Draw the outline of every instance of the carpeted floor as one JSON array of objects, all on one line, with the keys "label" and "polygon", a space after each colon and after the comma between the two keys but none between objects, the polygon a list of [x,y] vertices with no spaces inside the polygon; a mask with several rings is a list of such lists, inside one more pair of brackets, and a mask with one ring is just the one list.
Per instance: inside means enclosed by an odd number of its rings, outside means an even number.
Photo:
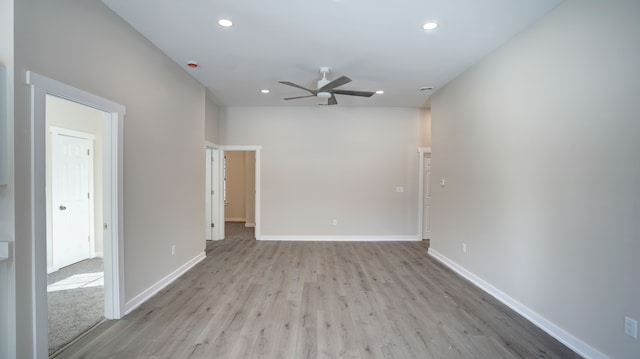
[{"label": "carpeted floor", "polygon": [[48,289],[49,335],[49,354],[51,355],[101,321],[104,317],[104,304],[103,263],[102,258],[92,258],[63,268],[48,275],[47,281]]}]

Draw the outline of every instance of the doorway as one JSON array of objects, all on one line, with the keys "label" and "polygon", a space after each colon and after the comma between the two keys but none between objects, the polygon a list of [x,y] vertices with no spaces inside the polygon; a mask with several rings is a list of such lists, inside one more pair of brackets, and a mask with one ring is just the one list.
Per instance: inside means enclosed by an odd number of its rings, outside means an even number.
[{"label": "doorway", "polygon": [[94,223],[103,223],[102,210],[102,119],[105,114],[99,110],[51,95],[46,95],[46,125],[48,130],[46,136],[47,260],[47,294],[49,334],[49,354],[53,354],[104,319],[104,276],[102,231],[96,231]]},{"label": "doorway", "polygon": [[224,238],[223,233],[219,230],[224,227],[220,223],[221,203],[221,194],[219,182],[220,178],[220,152],[218,148],[207,146],[205,160],[206,175],[205,204],[205,240],[218,240]]},{"label": "doorway", "polygon": [[[102,222],[96,225],[103,237],[104,277],[104,316],[108,319],[119,319],[124,309],[123,250],[122,238],[123,234],[122,198],[123,140],[122,135],[125,107],[110,101],[35,73],[27,71],[26,82],[31,88],[31,113],[33,146],[32,153],[32,161],[31,196],[34,203],[47,203],[46,159],[47,155],[47,129],[46,112],[47,94],[64,99],[102,111],[100,124],[103,138],[102,149],[103,159],[101,168],[102,190]],[[47,206],[33,206],[31,247],[33,262],[33,286],[32,315],[34,319],[32,323],[34,357],[44,357],[48,356],[47,261]]]},{"label": "doorway", "polygon": [[230,239],[255,239],[255,195],[256,191],[255,178],[256,157],[254,151],[224,151],[223,178],[223,191],[225,231],[225,238]]},{"label": "doorway", "polygon": [[[220,239],[228,238],[227,231],[226,219],[231,219],[228,223],[236,229],[240,229],[245,238],[250,230],[252,239],[260,239],[260,167],[262,146],[240,146],[230,145],[222,146],[206,143],[206,169],[207,176],[205,192],[206,204],[205,238]],[[242,171],[244,178],[240,181],[227,178],[227,162],[225,157],[229,152],[233,158],[237,153],[242,153],[242,161],[239,167]],[[240,189],[243,194],[243,198],[234,197],[234,194],[227,191],[228,181],[233,181],[234,185],[241,181]],[[236,204],[242,204],[240,212],[233,214],[227,210],[230,198]],[[235,235],[233,231],[229,235]],[[231,194],[231,198],[226,197]]]}]

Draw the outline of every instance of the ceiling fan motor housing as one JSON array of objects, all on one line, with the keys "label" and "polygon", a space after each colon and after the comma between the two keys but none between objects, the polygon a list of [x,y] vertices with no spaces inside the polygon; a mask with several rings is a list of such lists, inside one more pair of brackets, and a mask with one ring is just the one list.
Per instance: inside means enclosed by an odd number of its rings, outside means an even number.
[{"label": "ceiling fan motor housing", "polygon": [[[326,75],[329,71],[329,67],[322,67],[321,66],[320,71],[322,73],[322,77],[317,83],[317,89],[320,89],[330,82],[326,77]],[[316,96],[320,98],[327,98],[331,97],[331,93],[330,93],[326,91],[322,91],[317,93]]]}]

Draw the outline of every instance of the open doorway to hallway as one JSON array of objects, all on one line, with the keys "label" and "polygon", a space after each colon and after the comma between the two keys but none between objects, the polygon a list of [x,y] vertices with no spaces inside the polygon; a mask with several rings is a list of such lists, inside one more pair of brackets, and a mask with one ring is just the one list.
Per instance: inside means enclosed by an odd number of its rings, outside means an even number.
[{"label": "open doorway to hallway", "polygon": [[223,178],[223,188],[225,235],[225,239],[255,239],[256,213],[255,201],[256,197],[256,183],[255,179],[256,169],[256,151],[224,151]]},{"label": "open doorway to hallway", "polygon": [[260,215],[261,151],[261,146],[240,146],[228,145],[220,146],[208,142],[205,146],[206,154],[206,182],[205,195],[206,199],[205,224],[205,240],[219,240],[227,238],[241,238],[260,239],[261,227]]},{"label": "open doorway to hallway", "polygon": [[103,143],[102,124],[105,112],[51,95],[46,95],[46,171],[47,283],[48,329],[49,355],[53,354],[103,320],[105,308],[102,225],[103,220],[103,185],[102,181]]}]

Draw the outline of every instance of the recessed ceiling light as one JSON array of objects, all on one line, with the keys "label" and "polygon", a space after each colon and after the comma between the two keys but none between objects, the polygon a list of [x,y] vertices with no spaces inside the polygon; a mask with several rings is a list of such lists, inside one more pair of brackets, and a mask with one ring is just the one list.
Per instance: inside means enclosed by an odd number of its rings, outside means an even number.
[{"label": "recessed ceiling light", "polygon": [[433,30],[438,27],[438,24],[434,22],[427,22],[421,27],[425,30]]},{"label": "recessed ceiling light", "polygon": [[270,91],[267,89],[263,89],[262,88],[261,93],[266,94],[268,94]]},{"label": "recessed ceiling light", "polygon": [[222,19],[218,21],[218,23],[219,25],[225,27],[231,27],[233,24],[231,20],[226,19]]},{"label": "recessed ceiling light", "polygon": [[382,90],[377,90],[375,93],[379,95],[382,94],[384,94],[384,91]]}]

